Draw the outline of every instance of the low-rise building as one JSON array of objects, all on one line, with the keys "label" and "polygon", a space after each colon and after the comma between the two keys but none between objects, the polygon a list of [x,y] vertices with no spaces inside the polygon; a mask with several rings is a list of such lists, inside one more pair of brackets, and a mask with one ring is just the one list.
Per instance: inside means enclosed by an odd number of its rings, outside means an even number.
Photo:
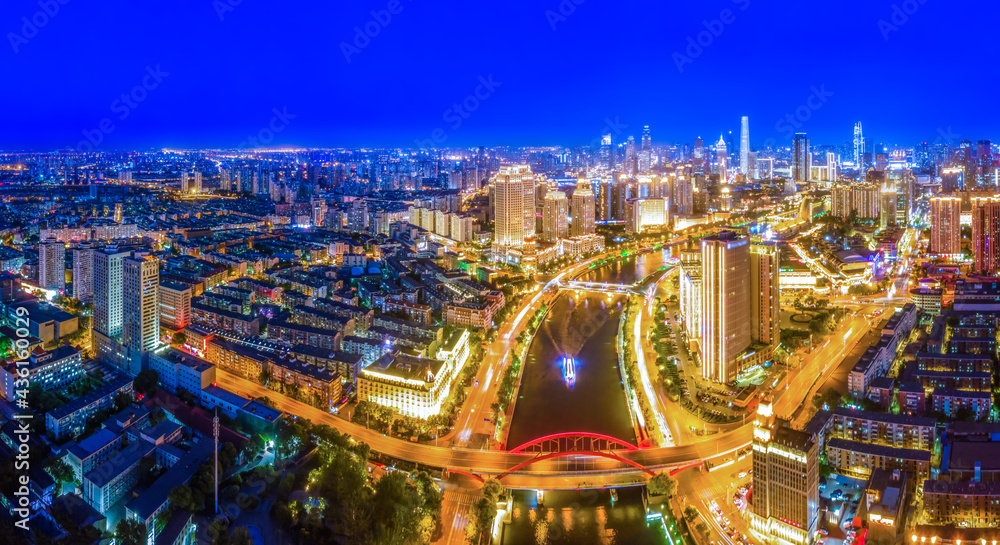
[{"label": "low-rise building", "polygon": [[960,526],[967,528],[983,528],[1000,526],[1000,482],[991,482],[928,480],[923,482],[923,515],[927,521],[935,524]]},{"label": "low-rise building", "polygon": [[932,409],[936,412],[952,418],[956,417],[961,410],[968,410],[978,421],[988,415],[992,406],[990,391],[968,391],[939,388],[935,388],[931,395]]},{"label": "low-rise building", "polygon": [[46,414],[46,429],[53,437],[57,441],[67,436],[77,436],[84,430],[89,418],[99,411],[112,407],[116,396],[123,393],[131,395],[133,390],[133,379],[126,375],[120,375],[106,384],[83,396],[77,398]]},{"label": "low-rise building", "polygon": [[179,387],[188,392],[195,393],[215,382],[216,378],[216,368],[209,362],[171,347],[166,347],[150,354],[149,359],[150,368],[158,373],[160,386],[172,394],[177,394]]},{"label": "low-rise building", "polygon": [[918,483],[928,478],[930,474],[931,451],[925,450],[899,448],[865,443],[838,438],[833,438],[827,444],[827,461],[836,472],[851,476],[867,478],[874,469],[909,471],[914,474]]},{"label": "low-rise building", "polygon": [[25,379],[32,385],[37,384],[46,391],[67,386],[74,383],[83,378],[82,360],[80,352],[74,347],[66,345],[47,352],[39,347],[34,350],[26,360],[12,361],[0,367],[0,392],[5,400],[12,401],[16,398],[16,386],[18,379]]}]

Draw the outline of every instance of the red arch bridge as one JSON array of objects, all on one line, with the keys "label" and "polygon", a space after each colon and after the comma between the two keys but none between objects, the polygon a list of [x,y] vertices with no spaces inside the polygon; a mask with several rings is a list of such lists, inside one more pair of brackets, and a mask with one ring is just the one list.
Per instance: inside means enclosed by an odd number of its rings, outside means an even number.
[{"label": "red arch bridge", "polygon": [[[553,459],[588,457],[609,459],[641,470],[653,476],[654,471],[633,460],[622,456],[622,454],[639,450],[637,446],[626,441],[603,434],[580,432],[569,432],[549,435],[532,440],[508,450],[507,454],[535,455],[523,459],[497,476],[498,480],[533,464]],[[469,472],[451,469],[450,472],[467,475],[482,481],[482,476]]]}]

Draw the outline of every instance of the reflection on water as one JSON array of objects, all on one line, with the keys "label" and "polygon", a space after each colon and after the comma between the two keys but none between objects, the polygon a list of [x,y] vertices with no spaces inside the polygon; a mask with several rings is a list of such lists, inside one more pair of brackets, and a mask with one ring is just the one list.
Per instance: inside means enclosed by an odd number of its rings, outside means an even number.
[{"label": "reflection on water", "polygon": [[512,523],[505,527],[502,543],[506,545],[534,544],[539,545],[584,544],[615,545],[657,543],[656,531],[646,527],[641,488],[618,488],[618,499],[613,506],[610,492],[606,490],[550,491],[545,493],[543,505],[538,505],[536,492],[530,491],[514,491],[514,509]]}]

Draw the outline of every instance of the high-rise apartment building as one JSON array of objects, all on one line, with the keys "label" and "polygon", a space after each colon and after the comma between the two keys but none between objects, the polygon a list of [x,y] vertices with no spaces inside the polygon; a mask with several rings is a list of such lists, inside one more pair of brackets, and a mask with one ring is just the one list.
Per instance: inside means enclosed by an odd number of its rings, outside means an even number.
[{"label": "high-rise apartment building", "polygon": [[115,337],[122,335],[123,275],[123,261],[129,255],[128,251],[120,251],[115,245],[103,249],[94,251],[93,272],[93,330],[109,337]]},{"label": "high-rise apartment building", "polygon": [[160,328],[158,292],[159,284],[159,265],[156,259],[142,253],[136,253],[123,261],[123,324],[122,343],[128,354],[128,373],[135,375],[144,368],[148,353],[159,345]]},{"label": "high-rise apartment building", "polygon": [[878,186],[868,184],[852,186],[838,185],[831,188],[831,214],[840,219],[848,219],[854,213],[858,219],[878,219],[880,215],[881,194]]},{"label": "high-rise apartment building", "polygon": [[755,176],[752,167],[751,169],[750,152],[749,123],[748,116],[741,117],[741,123],[740,158],[740,171],[747,179],[751,179]]},{"label": "high-rise apartment building", "polygon": [[88,303],[92,302],[93,296],[93,286],[94,248],[92,243],[88,242],[82,242],[72,250],[73,258],[73,285],[74,297],[84,303]]},{"label": "high-rise apartment building", "polygon": [[749,240],[730,230],[702,239],[702,278],[701,335],[702,374],[705,379],[725,383],[734,380],[739,372],[737,358],[751,343],[751,331],[750,275],[748,271],[750,267]]},{"label": "high-rise apartment building", "polygon": [[760,401],[754,423],[754,435],[752,443],[753,490],[747,513],[750,528],[762,542],[804,545],[810,542],[817,528],[819,513],[819,442],[810,434],[792,429],[773,415],[773,407],[770,398]]},{"label": "high-rise apartment building", "polygon": [[701,329],[702,273],[702,249],[686,249],[681,251],[679,294],[679,303],[685,330],[689,344],[695,345],[700,341]]},{"label": "high-rise apartment building", "polygon": [[780,324],[779,263],[780,250],[773,244],[760,244],[751,246],[750,251],[750,288],[749,293],[751,300],[751,338],[752,342],[771,345],[780,342]]},{"label": "high-rise apartment building", "polygon": [[38,263],[39,287],[46,289],[52,289],[61,290],[65,289],[65,247],[64,243],[54,238],[49,238],[38,245]]},{"label": "high-rise apartment building", "polygon": [[493,179],[495,228],[494,233],[494,249],[498,252],[503,252],[509,249],[520,249],[526,237],[534,235],[535,208],[534,203],[535,178],[527,164],[508,167],[503,167]]},{"label": "high-rise apartment building", "polygon": [[564,192],[553,189],[550,189],[545,196],[543,207],[543,228],[541,240],[549,242],[554,242],[559,239],[567,238],[569,231],[569,210],[568,201]]},{"label": "high-rise apartment building", "polygon": [[808,182],[810,179],[810,174],[812,163],[808,137],[805,133],[797,133],[794,138],[793,147],[793,155],[792,176],[793,182]]},{"label": "high-rise apartment building", "polygon": [[589,181],[585,179],[580,179],[572,196],[571,205],[572,220],[570,226],[570,236],[574,237],[584,235],[595,233],[595,198]]},{"label": "high-rise apartment building", "polygon": [[976,274],[985,275],[995,275],[1000,273],[1000,201],[989,199],[991,200],[974,204],[972,211],[972,245],[974,260],[973,270]]},{"label": "high-rise apartment building", "polygon": [[930,199],[931,209],[931,234],[930,253],[942,256],[956,256],[961,254],[961,231],[960,220],[962,199],[958,197],[935,197]]}]

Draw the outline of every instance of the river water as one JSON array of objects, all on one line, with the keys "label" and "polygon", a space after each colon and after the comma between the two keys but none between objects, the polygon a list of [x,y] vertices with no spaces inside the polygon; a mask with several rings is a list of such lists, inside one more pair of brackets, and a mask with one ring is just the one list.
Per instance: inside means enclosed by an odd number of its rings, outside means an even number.
[{"label": "river water", "polygon": [[[616,337],[625,297],[567,292],[556,300],[536,334],[529,351],[507,442],[508,449],[548,434],[564,432],[586,432],[601,433],[635,443],[635,437],[618,368]],[[640,487],[619,490],[619,500],[612,506],[610,492],[605,490],[561,491],[547,492],[543,506],[538,506],[535,492],[515,491],[515,509],[513,523],[505,528],[503,545],[582,543],[607,544],[658,543],[654,532],[646,527]],[[670,256],[670,250],[635,256],[592,271],[579,279],[587,281],[631,284],[662,267]],[[568,381],[564,362],[567,355],[575,361],[575,380]]]}]

